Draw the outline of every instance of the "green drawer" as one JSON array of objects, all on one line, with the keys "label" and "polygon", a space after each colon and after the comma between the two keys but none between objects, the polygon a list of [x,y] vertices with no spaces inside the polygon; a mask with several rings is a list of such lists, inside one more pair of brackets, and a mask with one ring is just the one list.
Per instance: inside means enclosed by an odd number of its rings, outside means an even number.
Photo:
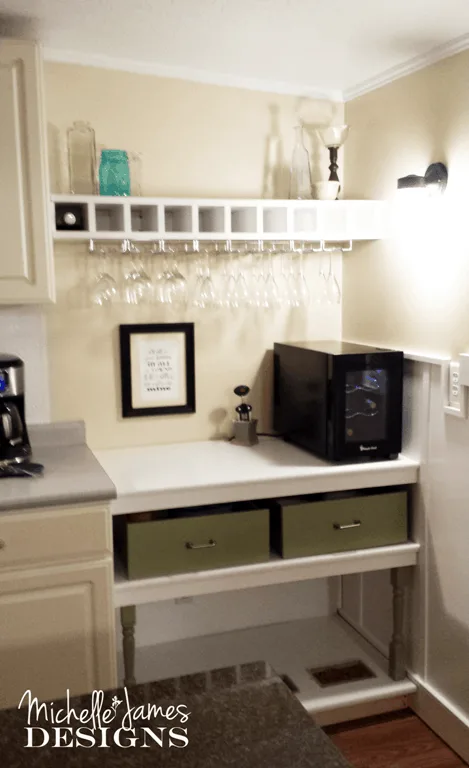
[{"label": "green drawer", "polygon": [[407,509],[407,491],[398,492],[302,503],[279,503],[272,511],[272,542],[275,549],[285,558],[308,556],[402,543],[408,540]]},{"label": "green drawer", "polygon": [[248,563],[262,562],[269,559],[269,509],[251,509],[245,511],[187,517],[180,517],[176,519],[153,520],[146,522],[131,522],[131,515],[126,522],[126,560],[129,579],[141,579],[160,575],[220,568]]}]

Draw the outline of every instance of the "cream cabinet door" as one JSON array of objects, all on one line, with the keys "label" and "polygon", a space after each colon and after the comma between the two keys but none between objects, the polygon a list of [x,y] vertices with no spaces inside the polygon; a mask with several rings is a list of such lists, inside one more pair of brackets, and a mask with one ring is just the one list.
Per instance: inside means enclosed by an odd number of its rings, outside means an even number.
[{"label": "cream cabinet door", "polygon": [[0,708],[17,707],[24,692],[29,690],[42,701],[65,697],[68,688],[72,695],[116,686],[116,662],[114,612],[112,601],[113,565],[110,557],[107,561],[79,563],[72,565],[4,572],[0,574]]},{"label": "cream cabinet door", "polygon": [[39,303],[54,300],[53,253],[49,219],[50,211],[47,166],[46,128],[43,99],[42,64],[40,50],[35,43],[0,39],[0,102],[1,106],[0,133],[0,304]]}]

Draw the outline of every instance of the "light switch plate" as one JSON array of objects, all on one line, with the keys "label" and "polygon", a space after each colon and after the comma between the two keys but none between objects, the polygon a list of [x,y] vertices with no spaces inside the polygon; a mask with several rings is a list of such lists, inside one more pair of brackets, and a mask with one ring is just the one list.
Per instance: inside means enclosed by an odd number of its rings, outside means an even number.
[{"label": "light switch plate", "polygon": [[459,355],[459,382],[461,386],[469,387],[469,354],[465,353]]},{"label": "light switch plate", "polygon": [[443,409],[446,414],[460,418],[467,418],[467,391],[466,387],[461,380],[461,367],[460,360],[456,360],[442,365],[442,382],[443,404]]}]

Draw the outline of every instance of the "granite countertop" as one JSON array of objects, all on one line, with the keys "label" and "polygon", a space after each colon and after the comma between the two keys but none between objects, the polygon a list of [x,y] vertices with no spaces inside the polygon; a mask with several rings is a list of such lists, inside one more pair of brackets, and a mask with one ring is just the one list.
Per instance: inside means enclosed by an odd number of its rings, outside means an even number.
[{"label": "granite countertop", "polygon": [[116,488],[90,449],[86,446],[84,424],[80,422],[65,422],[56,424],[32,426],[28,428],[33,451],[33,460],[45,466],[43,477],[0,478],[0,512],[27,508],[108,500],[116,497]]},{"label": "granite countertop", "polygon": [[[0,755],[3,768],[143,768],[218,768],[225,766],[236,768],[349,768],[349,764],[322,730],[314,722],[281,679],[273,674],[265,662],[256,662],[173,679],[140,685],[127,689],[129,707],[143,707],[146,715],[148,705],[160,706],[167,715],[169,706],[183,705],[183,714],[188,714],[187,723],[177,716],[170,721],[160,714],[152,719],[141,719],[133,709],[135,733],[126,735],[122,730],[122,744],[126,744],[130,735],[138,739],[137,745],[127,748],[114,744],[114,732],[122,726],[124,716],[128,710],[124,688],[105,692],[103,709],[110,708],[114,695],[120,703],[115,708],[115,720],[110,723],[106,737],[107,749],[95,746],[60,748],[51,746],[55,737],[49,714],[48,723],[43,717],[31,719],[30,725],[44,727],[50,736],[50,743],[42,748],[26,749],[28,709],[0,711]],[[186,728],[188,743],[181,748],[169,747],[169,729],[175,727],[181,735]],[[147,748],[142,747],[144,736],[141,725],[163,737],[163,747],[147,736]],[[90,695],[70,700],[76,712],[90,708]],[[70,722],[73,732],[63,734],[67,743],[74,737],[79,724]],[[34,735],[34,744],[39,744],[43,737],[39,730]],[[66,702],[54,702],[54,712],[65,706]],[[96,730],[94,734],[98,744],[103,734]],[[182,739],[175,739],[174,743],[181,747]],[[157,729],[166,726],[164,733]]]}]

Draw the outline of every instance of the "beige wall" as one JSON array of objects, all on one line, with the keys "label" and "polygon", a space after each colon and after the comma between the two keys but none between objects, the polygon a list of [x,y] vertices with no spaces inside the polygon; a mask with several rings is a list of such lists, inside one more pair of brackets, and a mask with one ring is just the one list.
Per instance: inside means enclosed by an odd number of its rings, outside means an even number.
[{"label": "beige wall", "polygon": [[[469,52],[464,52],[346,104],[346,120],[352,126],[345,153],[347,196],[387,198],[391,201],[396,224],[394,235],[389,241],[370,243],[356,248],[344,262],[343,337],[398,347],[453,355],[469,349],[469,273],[467,235],[467,181],[469,174]],[[467,596],[468,569],[467,552],[468,525],[467,521],[469,422],[443,414],[440,366],[413,364],[411,391],[405,398],[406,423],[412,425],[412,441],[422,462],[418,499],[413,506],[413,530],[422,550],[412,594],[415,622],[410,668],[467,724],[469,715],[469,614]],[[443,160],[449,167],[449,185],[445,196],[438,201],[395,195],[397,178],[411,173],[423,174],[429,163]],[[364,627],[384,642],[389,610],[389,585],[366,578],[365,587],[373,590],[373,617]],[[461,749],[439,719],[431,724],[457,749]],[[351,613],[358,598],[356,584],[349,584]],[[464,756],[469,754],[466,734]]]},{"label": "beige wall", "polygon": [[276,165],[276,182],[270,196],[288,197],[288,171],[294,135],[293,128],[301,118],[310,134],[308,144],[312,156],[313,174],[316,179],[324,178],[328,160],[314,134],[314,127],[343,121],[343,104],[190,82],[124,72],[65,64],[45,63],[46,102],[51,160],[51,191],[67,192],[65,145],[67,129],[75,119],[89,121],[95,128],[97,145],[143,153],[143,194],[156,196],[257,197],[262,196],[267,153]]},{"label": "beige wall", "polygon": [[[252,401],[264,429],[269,427],[271,367],[266,354],[275,340],[340,337],[341,307],[313,307],[309,312],[283,310],[265,314],[254,311],[208,313],[192,311],[172,316],[159,306],[144,308],[118,307],[109,315],[85,304],[86,284],[96,267],[87,259],[85,246],[56,246],[57,304],[47,310],[53,420],[85,418],[89,443],[94,447],[125,446],[163,442],[206,439],[228,429],[236,399],[231,391],[236,384],[245,383],[254,388]],[[273,192],[279,197],[288,195],[288,160],[292,151],[293,127],[300,116],[311,129],[316,125],[343,120],[343,106],[289,97],[70,65],[46,64],[46,91],[53,190],[63,192],[66,178],[65,132],[74,119],[88,120],[96,128],[97,143],[143,153],[143,193],[148,195],[260,197],[263,193],[266,153],[274,156],[276,186]],[[168,322],[185,319],[196,323],[196,368],[197,412],[193,415],[122,420],[120,416],[120,396],[117,335],[118,323],[143,322]],[[326,154],[313,139],[310,143],[315,178],[323,177],[327,164]],[[310,282],[317,278],[318,258],[308,257],[307,268]],[[273,113],[276,118],[276,142],[270,142]],[[181,268],[193,276],[193,269],[186,264]],[[337,261],[337,275],[341,280],[341,263]],[[117,263],[113,265],[116,277],[121,273]],[[278,280],[281,284],[280,264],[276,264]]]},{"label": "beige wall", "polygon": [[[346,104],[346,121],[352,126],[345,153],[346,197],[383,198],[391,200],[396,223],[395,237],[391,240],[358,245],[344,262],[343,334],[345,338],[447,354],[469,349],[469,275],[465,225],[467,214],[466,200],[469,171],[469,52],[465,52],[386,86]],[[445,198],[441,202],[412,200],[400,201],[396,191],[397,178],[412,173],[423,174],[430,162],[444,161],[449,167],[449,184]]]}]

